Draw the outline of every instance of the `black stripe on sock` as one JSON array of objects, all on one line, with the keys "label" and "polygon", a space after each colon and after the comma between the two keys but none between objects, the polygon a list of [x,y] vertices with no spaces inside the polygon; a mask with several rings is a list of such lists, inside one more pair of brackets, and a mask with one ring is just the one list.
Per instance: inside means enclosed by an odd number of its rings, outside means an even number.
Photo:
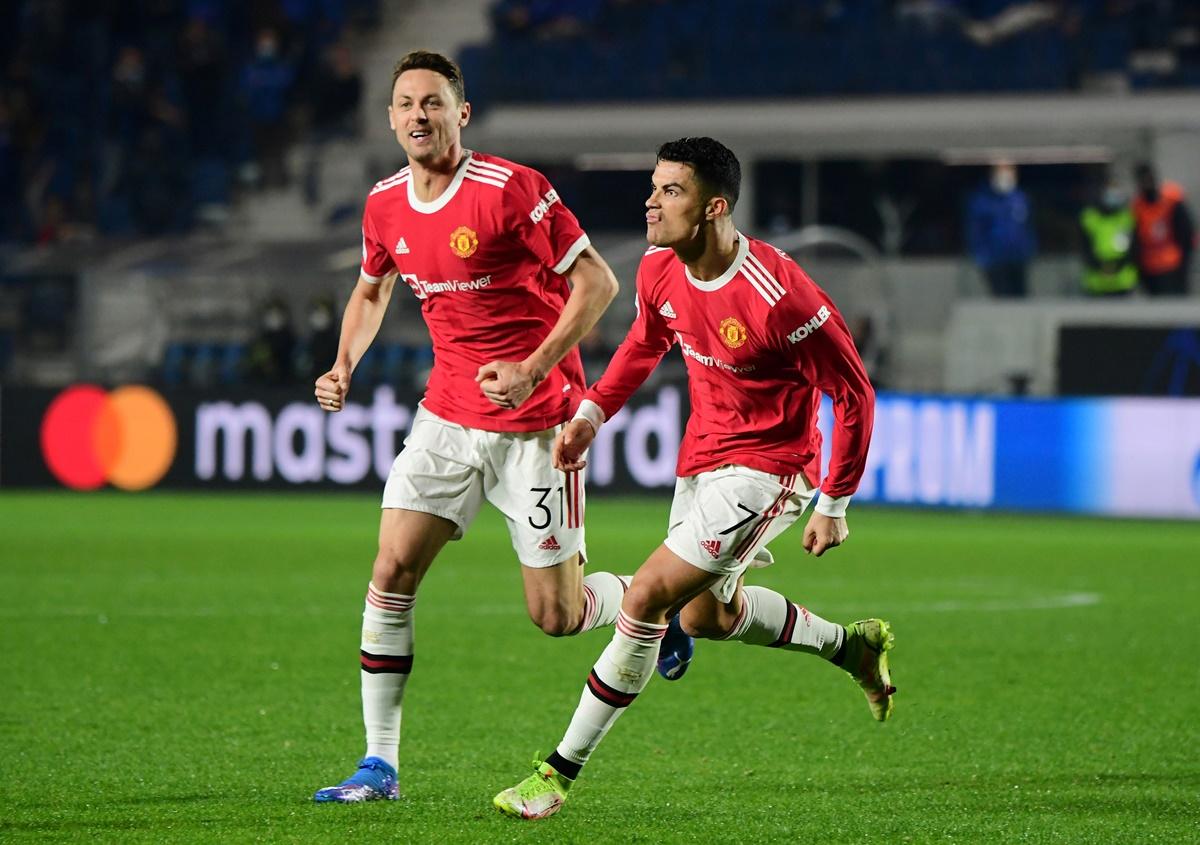
[{"label": "black stripe on sock", "polygon": [[587,681],[587,688],[599,699],[603,702],[617,708],[627,707],[637,697],[637,693],[628,693],[622,692],[604,683],[593,670],[589,675]]},{"label": "black stripe on sock", "polygon": [[409,674],[412,668],[413,660],[413,655],[375,655],[360,649],[360,664],[363,671],[372,674],[388,673]]},{"label": "black stripe on sock", "polygon": [[548,756],[544,762],[550,766],[561,775],[571,780],[576,780],[583,765],[566,759],[554,751]]},{"label": "black stripe on sock", "polygon": [[798,616],[798,612],[795,604],[785,598],[787,606],[787,613],[784,625],[780,635],[778,639],[770,644],[770,647],[780,647],[790,643]]}]

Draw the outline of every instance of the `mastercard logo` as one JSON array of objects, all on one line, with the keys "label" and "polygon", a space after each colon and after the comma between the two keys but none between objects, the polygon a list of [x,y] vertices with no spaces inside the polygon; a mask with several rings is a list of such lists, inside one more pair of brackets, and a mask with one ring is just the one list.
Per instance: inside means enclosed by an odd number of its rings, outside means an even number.
[{"label": "mastercard logo", "polygon": [[156,391],[143,386],[131,385],[108,391],[94,385],[79,385],[66,389],[52,401],[42,421],[40,439],[43,456],[50,471],[65,486],[81,490],[97,489],[107,483],[124,490],[141,490],[153,486],[166,474],[176,456],[177,430],[175,417],[164,399]]}]

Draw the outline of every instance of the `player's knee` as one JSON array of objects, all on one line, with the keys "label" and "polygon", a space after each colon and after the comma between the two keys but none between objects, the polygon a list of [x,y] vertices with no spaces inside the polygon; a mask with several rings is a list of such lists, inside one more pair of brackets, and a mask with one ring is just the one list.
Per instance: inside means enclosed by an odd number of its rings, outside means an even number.
[{"label": "player's knee", "polygon": [[681,627],[688,635],[696,638],[715,639],[722,639],[728,636],[732,628],[733,619],[728,619],[722,614],[713,614],[706,612],[689,611],[686,607],[680,614]]},{"label": "player's knee", "polygon": [[392,592],[404,592],[415,588],[418,572],[417,562],[397,548],[381,544],[373,566],[372,579],[379,589]]},{"label": "player's knee", "polygon": [[531,611],[531,621],[546,634],[552,637],[558,637],[567,636],[575,632],[579,626],[580,620],[562,608],[553,608],[536,611]]},{"label": "player's knee", "polygon": [[626,615],[639,620],[650,619],[663,614],[669,609],[673,599],[665,584],[640,576],[635,578],[624,595],[621,606]]}]

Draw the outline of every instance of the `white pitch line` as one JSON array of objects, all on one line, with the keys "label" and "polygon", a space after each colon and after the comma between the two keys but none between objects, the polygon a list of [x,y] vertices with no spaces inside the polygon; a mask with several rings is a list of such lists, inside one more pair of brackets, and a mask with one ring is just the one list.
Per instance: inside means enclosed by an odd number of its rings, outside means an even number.
[{"label": "white pitch line", "polygon": [[965,600],[949,600],[934,602],[902,603],[897,604],[889,601],[881,602],[881,608],[885,613],[902,612],[929,613],[968,612],[980,611],[987,612],[1001,612],[1057,609],[1092,606],[1102,603],[1103,598],[1101,594],[1096,593],[1079,592],[1058,595],[1034,596],[1020,598]]},{"label": "white pitch line", "polygon": [[[881,609],[885,614],[900,613],[1001,612],[1058,609],[1093,606],[1102,603],[1102,594],[1079,592],[1054,595],[1003,599],[961,600],[909,603],[882,602]],[[93,618],[101,624],[124,618],[150,619],[211,618],[241,617],[247,615],[244,611],[218,607],[187,607],[170,609],[161,608],[104,609],[64,608],[37,610],[0,608],[0,618],[18,619],[73,618]],[[261,609],[255,611],[255,616],[345,617],[344,610],[329,608],[279,608],[274,610]],[[491,604],[474,607],[469,611],[475,615],[524,615],[524,609],[519,598],[508,604]],[[820,612],[830,615],[861,611],[861,607],[833,606],[821,606]],[[422,612],[433,617],[462,612],[458,609],[444,611],[431,608]]]}]

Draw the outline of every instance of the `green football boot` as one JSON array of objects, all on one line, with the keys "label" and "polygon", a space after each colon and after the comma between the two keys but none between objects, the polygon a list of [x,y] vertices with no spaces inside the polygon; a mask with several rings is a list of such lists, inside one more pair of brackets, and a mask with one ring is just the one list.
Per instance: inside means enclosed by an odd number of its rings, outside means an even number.
[{"label": "green football boot", "polygon": [[560,774],[547,763],[534,758],[534,773],[515,786],[501,792],[494,797],[493,804],[497,809],[509,816],[526,819],[541,819],[555,814],[561,808],[574,781]]},{"label": "green football boot", "polygon": [[897,690],[891,683],[887,652],[893,648],[894,636],[887,622],[873,618],[856,622],[846,626],[845,652],[842,666],[862,688],[873,716],[877,720],[883,722],[889,718],[893,710],[892,696]]}]

